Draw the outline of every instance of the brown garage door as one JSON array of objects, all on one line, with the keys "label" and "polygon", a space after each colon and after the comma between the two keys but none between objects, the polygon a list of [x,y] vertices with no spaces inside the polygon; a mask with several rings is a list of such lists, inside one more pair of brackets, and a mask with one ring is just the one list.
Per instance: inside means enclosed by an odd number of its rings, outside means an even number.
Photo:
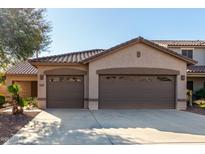
[{"label": "brown garage door", "polygon": [[50,108],[83,108],[83,96],[84,92],[83,76],[47,76],[47,107]]},{"label": "brown garage door", "polygon": [[101,75],[100,78],[100,88],[99,92],[100,104],[100,108],[132,108],[130,109],[139,108],[155,109],[166,108],[175,108],[175,76],[144,76],[118,75]]}]

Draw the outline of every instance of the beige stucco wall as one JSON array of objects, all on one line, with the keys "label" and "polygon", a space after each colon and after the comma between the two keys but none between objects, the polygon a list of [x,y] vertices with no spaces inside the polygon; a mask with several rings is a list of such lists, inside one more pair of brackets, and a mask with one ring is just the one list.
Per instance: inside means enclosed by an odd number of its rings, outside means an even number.
[{"label": "beige stucco wall", "polygon": [[195,48],[193,52],[193,59],[197,60],[199,62],[195,65],[205,65],[205,48]]},{"label": "beige stucco wall", "polygon": [[[186,68],[187,66],[185,62],[167,54],[152,48],[148,46],[141,43],[139,43],[132,46],[122,49],[121,50],[117,52],[100,58],[100,59],[93,61],[89,63],[89,108],[92,109],[98,109],[98,87],[99,89],[98,81],[99,79],[97,74],[96,73],[97,70],[109,68],[135,67],[159,68],[171,69],[180,71],[180,73],[181,74],[177,76],[176,85],[177,83],[176,90],[176,95],[177,101],[176,108],[179,109],[185,109],[186,107],[186,78],[185,76],[185,80],[181,80],[181,79],[180,75],[186,75]],[[141,52],[141,57],[137,58],[136,54],[137,50]]]},{"label": "beige stucco wall", "polygon": [[[9,97],[10,96],[7,91],[6,88],[8,86],[12,84],[12,81],[37,81],[37,75],[6,75],[6,79],[5,84],[3,88],[4,88],[4,94]],[[22,92],[20,93],[24,95],[22,96],[26,96],[30,94],[31,93],[30,90],[32,89],[28,89],[28,91],[24,89],[30,88],[29,87],[29,84],[28,84],[25,86],[23,85],[24,92]]]},{"label": "beige stucco wall", "polygon": [[[199,62],[195,65],[205,65],[205,48],[191,48],[189,49],[193,49],[193,59],[197,61]],[[183,54],[181,52],[181,48],[170,48],[170,49],[175,51],[176,52],[180,54]]]},{"label": "beige stucco wall", "polygon": [[16,84],[20,85],[21,89],[20,94],[20,96],[25,97],[31,97],[31,82],[29,81],[18,81],[14,83],[18,83]]},{"label": "beige stucco wall", "polygon": [[182,48],[169,48],[172,50],[178,53],[178,54],[182,54],[181,49]]},{"label": "beige stucco wall", "polygon": [[4,95],[5,97],[7,94],[7,86],[3,84],[0,84],[0,94]]},{"label": "beige stucco wall", "polygon": [[[46,76],[45,72],[49,70],[64,69],[62,68],[69,69],[79,70],[86,71],[87,73],[88,67],[87,65],[61,65],[57,66],[53,65],[40,65],[42,66],[37,66],[38,70],[38,104],[39,102],[38,106],[43,109],[47,108],[46,107]],[[87,92],[88,86],[87,88],[88,84],[87,85],[88,80],[87,80],[88,78],[86,73],[84,76],[84,101],[84,105],[85,109],[87,106],[88,90]],[[40,80],[40,76],[43,75],[43,80]],[[63,74],[66,75],[70,75],[68,74]]]}]

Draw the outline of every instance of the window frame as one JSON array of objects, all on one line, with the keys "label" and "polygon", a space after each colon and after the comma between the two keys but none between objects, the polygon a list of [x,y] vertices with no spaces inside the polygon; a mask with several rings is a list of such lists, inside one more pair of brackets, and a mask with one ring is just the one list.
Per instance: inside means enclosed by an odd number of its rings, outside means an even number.
[{"label": "window frame", "polygon": [[[185,51],[190,50],[192,51],[192,55],[191,59],[193,59],[194,53],[194,48],[181,48],[181,53],[184,57],[185,55],[184,56],[182,52],[184,51],[182,50],[187,50]],[[188,53],[187,56],[185,57],[191,58],[189,57],[188,57]]]}]

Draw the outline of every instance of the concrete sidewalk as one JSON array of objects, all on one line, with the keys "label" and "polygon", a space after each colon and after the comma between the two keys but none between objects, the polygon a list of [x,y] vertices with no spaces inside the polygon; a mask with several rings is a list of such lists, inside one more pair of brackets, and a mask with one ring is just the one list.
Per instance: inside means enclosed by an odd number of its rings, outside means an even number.
[{"label": "concrete sidewalk", "polygon": [[56,109],[49,109],[42,112],[38,115],[27,125],[9,140],[4,144],[93,144],[91,145],[99,144],[160,144],[175,143],[179,144],[186,143],[205,143],[205,116],[195,114],[191,113],[173,110],[104,110],[92,111],[86,110]]}]

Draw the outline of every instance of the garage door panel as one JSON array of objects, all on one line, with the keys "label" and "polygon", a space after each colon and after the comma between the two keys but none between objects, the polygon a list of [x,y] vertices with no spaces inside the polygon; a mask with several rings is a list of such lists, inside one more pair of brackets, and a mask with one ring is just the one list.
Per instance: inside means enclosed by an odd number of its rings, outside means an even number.
[{"label": "garage door panel", "polygon": [[100,97],[100,108],[174,108],[175,96],[175,77],[173,76],[134,76],[128,75],[130,76],[122,75],[124,76],[118,75],[102,75],[104,76],[100,76],[100,89],[99,93]]},{"label": "garage door panel", "polygon": [[83,86],[84,84],[83,80],[83,76],[48,76],[47,79],[47,104],[48,108],[83,108],[83,98],[84,90]]},{"label": "garage door panel", "polygon": [[173,105],[166,104],[164,103],[160,103],[150,104],[150,101],[149,103],[145,102],[143,102],[139,103],[139,102],[128,103],[124,104],[126,103],[120,103],[119,105],[119,102],[114,103],[112,102],[108,103],[104,103],[102,107],[101,105],[101,108],[108,109],[166,109],[164,108],[169,109],[173,109]]}]

